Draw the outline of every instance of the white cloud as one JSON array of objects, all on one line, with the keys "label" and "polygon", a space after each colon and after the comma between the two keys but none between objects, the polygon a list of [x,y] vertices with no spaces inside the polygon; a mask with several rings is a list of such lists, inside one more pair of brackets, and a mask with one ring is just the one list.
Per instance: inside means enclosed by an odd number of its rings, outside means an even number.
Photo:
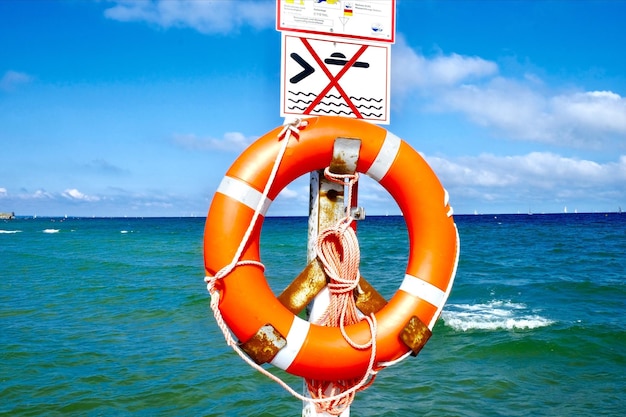
[{"label": "white cloud", "polygon": [[434,157],[427,158],[433,167],[446,181],[460,186],[507,187],[522,184],[531,184],[547,188],[551,188],[560,185],[585,188],[606,185],[622,185],[626,188],[626,155],[622,156],[615,162],[600,163],[583,159],[569,158],[547,152],[532,152],[526,155],[512,156],[497,156],[490,154],[483,154],[473,157],[461,157],[450,160]]},{"label": "white cloud", "polygon": [[464,113],[469,119],[480,125],[495,129],[513,138],[537,141],[575,147],[599,148],[606,147],[618,138],[626,139],[626,98],[611,92],[595,91],[556,95],[552,96],[515,80],[500,78],[494,78],[486,86],[464,85],[456,89],[451,89],[440,96],[441,108],[446,108]]},{"label": "white cloud", "polygon": [[176,134],[172,137],[175,144],[183,148],[193,150],[209,150],[232,151],[240,152],[248,147],[252,143],[253,139],[251,138],[246,138],[242,133],[236,132],[226,132],[222,139],[210,138],[200,138],[193,134]]},{"label": "white cloud", "polygon": [[417,53],[399,35],[397,43],[393,46],[392,61],[392,67],[393,93],[402,95],[416,88],[426,88],[431,89],[444,86],[450,87],[459,83],[494,75],[498,73],[498,66],[493,62],[476,57],[469,57],[456,54],[442,55],[429,59]]},{"label": "white cloud", "polygon": [[495,128],[506,131],[510,136],[536,140],[541,139],[546,139],[547,130],[545,125],[549,123],[545,98],[538,93],[515,81],[497,77],[492,80],[485,86],[466,84],[443,92],[434,100],[438,100],[441,111],[458,111],[464,114],[471,120],[480,125]]},{"label": "white cloud", "polygon": [[76,189],[66,189],[61,195],[61,196],[70,200],[76,201],[80,201],[95,202],[100,200],[100,198],[96,196],[90,196],[83,193]]},{"label": "white cloud", "polygon": [[54,199],[54,195],[44,190],[39,190],[36,191],[32,194],[20,194],[19,197],[23,199]]},{"label": "white cloud", "polygon": [[473,157],[462,157],[451,159],[428,157],[429,162],[456,202],[463,201],[511,203],[515,202],[519,205],[531,201],[539,201],[547,205],[574,200],[592,202],[618,202],[626,199],[626,155],[620,156],[617,161],[602,163],[584,159],[570,158],[547,152],[533,152],[525,155],[511,156],[496,156],[488,153]]},{"label": "white cloud", "polygon": [[402,101],[415,94],[427,103],[424,107],[437,112],[456,112],[465,115],[471,122],[497,132],[500,137],[540,142],[570,147],[597,149],[615,148],[626,149],[626,98],[612,91],[563,91],[547,86],[535,75],[526,73],[520,78],[501,76],[497,64],[477,57],[467,57],[455,54],[436,56],[432,58],[424,57],[401,40],[394,48],[394,71],[392,75],[392,89]]},{"label": "white cloud", "polygon": [[288,187],[286,187],[280,192],[281,198],[289,199],[293,199],[298,197],[298,195],[299,195],[297,191]]},{"label": "white cloud", "polygon": [[67,189],[62,192],[57,191],[49,192],[42,189],[32,192],[22,188],[18,193],[7,193],[6,197],[0,196],[3,204],[7,207],[6,211],[12,211],[20,215],[28,215],[61,216],[65,214],[75,216],[138,216],[190,215],[205,214],[208,203],[203,196],[185,196],[166,192],[162,189],[151,190],[147,192],[136,192],[118,188],[109,187],[104,193],[96,195],[88,195],[76,189]]},{"label": "white cloud", "polygon": [[[612,211],[626,204],[626,154],[616,160],[603,163],[587,159],[572,158],[548,152],[532,152],[524,155],[499,156],[490,154],[452,158],[429,156],[425,158],[449,193],[455,212],[459,214],[468,214],[476,210],[494,213],[526,212],[530,208],[538,212],[561,212],[564,206],[583,211]],[[359,182],[359,206],[363,207],[368,215],[399,214],[399,208],[390,195],[382,186],[363,174]],[[291,183],[290,188],[283,191],[270,210],[270,215],[307,215],[309,187],[307,175]]]},{"label": "white cloud", "polygon": [[246,25],[256,28],[262,28],[273,27],[275,18],[275,2],[231,1],[181,0],[159,0],[153,1],[119,0],[114,1],[115,5],[105,11],[105,17],[120,21],[142,21],[154,24],[164,28],[177,27],[188,27],[205,34],[216,33],[227,33]]},{"label": "white cloud", "polygon": [[[570,126],[574,131],[580,130],[582,134],[595,135],[603,133],[613,133],[626,136],[626,98],[609,91],[590,91],[592,92],[577,93],[566,95],[556,96],[551,99],[551,103],[556,119],[566,126]],[[590,139],[595,139],[592,135]]]},{"label": "white cloud", "polygon": [[[491,154],[448,158],[425,155],[426,159],[450,194],[451,202],[456,214],[470,213],[476,210],[489,213],[525,212],[530,208],[536,212],[560,212],[565,205],[572,211],[614,211],[619,206],[626,207],[626,155],[622,155],[611,161],[600,162],[584,158],[572,158],[548,152],[533,152],[521,155],[500,156]],[[75,215],[204,215],[214,191],[183,195],[169,193],[161,189],[138,193],[130,190],[109,188],[106,194],[88,195],[74,188],[59,192],[50,192],[40,189],[34,192],[23,190],[16,194],[0,187],[0,198],[4,205],[17,213],[56,215],[70,214]],[[270,208],[270,215],[307,215],[309,199],[309,175],[304,175],[287,186]],[[359,205],[365,208],[367,215],[399,214],[399,210],[392,198],[379,184],[363,175],[359,183]]]},{"label": "white cloud", "polygon": [[21,85],[26,84],[32,81],[33,77],[25,73],[8,70],[0,79],[0,90],[5,91],[12,91]]}]

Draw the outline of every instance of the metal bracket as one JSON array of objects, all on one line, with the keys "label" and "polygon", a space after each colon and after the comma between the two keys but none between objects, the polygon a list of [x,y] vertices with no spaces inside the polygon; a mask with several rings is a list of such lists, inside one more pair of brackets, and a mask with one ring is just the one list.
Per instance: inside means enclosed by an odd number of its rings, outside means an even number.
[{"label": "metal bracket", "polygon": [[376,313],[384,307],[387,303],[384,297],[361,275],[359,282],[359,286],[356,299],[356,305],[363,315],[369,316],[371,314]]},{"label": "metal bracket", "polygon": [[247,341],[240,344],[241,349],[258,364],[270,363],[273,359],[282,348],[286,346],[287,342],[285,338],[270,324],[266,324],[259,329],[256,334]]},{"label": "metal bracket", "polygon": [[333,151],[333,156],[329,167],[331,172],[335,174],[355,174],[361,145],[361,139],[355,138],[336,138],[334,142]]},{"label": "metal bracket", "polygon": [[431,331],[417,316],[412,316],[408,323],[404,327],[400,334],[401,339],[412,351],[411,355],[416,357],[433,333]]},{"label": "metal bracket", "polygon": [[[352,174],[356,173],[361,144],[361,139],[357,138],[336,138],[333,147],[333,156],[329,168],[330,171],[335,174]],[[363,220],[365,217],[365,210],[361,207],[350,207],[350,216],[356,220]],[[352,202],[347,202],[347,204],[352,204]]]},{"label": "metal bracket", "polygon": [[364,220],[365,218],[365,209],[362,207],[351,207],[350,212],[351,217],[358,221],[359,220]]},{"label": "metal bracket", "polygon": [[321,263],[316,257],[307,266],[277,298],[286,308],[294,314],[299,314],[315,297],[327,284],[327,279]]}]

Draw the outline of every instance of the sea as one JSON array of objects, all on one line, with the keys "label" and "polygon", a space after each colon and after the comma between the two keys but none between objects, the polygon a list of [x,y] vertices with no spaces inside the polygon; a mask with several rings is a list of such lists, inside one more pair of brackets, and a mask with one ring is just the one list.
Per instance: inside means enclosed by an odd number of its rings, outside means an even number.
[{"label": "sea", "polygon": [[[270,379],[253,370],[227,346],[211,312],[204,277],[202,245],[205,218],[34,218],[0,221],[0,416],[300,416],[303,404]],[[455,215],[461,241],[461,253],[454,287],[430,340],[419,355],[382,370],[371,387],[357,394],[350,416],[570,416],[589,417],[626,415],[626,213],[564,213],[560,214]],[[401,216],[369,216],[358,223],[362,274],[388,299],[396,292],[404,274],[408,250],[406,227]],[[264,221],[260,253],[272,288],[278,294],[303,268],[306,262],[307,219],[302,217],[270,217]],[[302,389],[302,380],[269,366],[271,370],[297,390]]]}]

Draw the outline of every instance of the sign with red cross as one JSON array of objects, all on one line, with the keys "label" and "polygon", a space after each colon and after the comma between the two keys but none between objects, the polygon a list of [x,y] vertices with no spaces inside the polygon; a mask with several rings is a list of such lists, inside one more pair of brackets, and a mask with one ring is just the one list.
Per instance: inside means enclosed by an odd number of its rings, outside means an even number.
[{"label": "sign with red cross", "polygon": [[335,115],[363,119],[382,124],[389,124],[390,68],[390,44],[367,44],[320,37],[302,37],[298,35],[283,33],[282,39],[281,104],[281,117],[301,115]]}]

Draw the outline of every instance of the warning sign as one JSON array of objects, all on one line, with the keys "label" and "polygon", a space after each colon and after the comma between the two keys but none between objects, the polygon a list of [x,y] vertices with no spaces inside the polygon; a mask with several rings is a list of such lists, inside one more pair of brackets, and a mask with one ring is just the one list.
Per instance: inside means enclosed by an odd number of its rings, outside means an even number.
[{"label": "warning sign", "polygon": [[321,38],[302,37],[282,34],[281,117],[297,115],[335,115],[363,119],[382,124],[389,124],[389,93],[390,46],[386,44],[369,44],[342,42]]},{"label": "warning sign", "polygon": [[277,30],[341,37],[355,38],[378,42],[386,42],[393,43],[395,39],[395,0],[277,0]]}]

